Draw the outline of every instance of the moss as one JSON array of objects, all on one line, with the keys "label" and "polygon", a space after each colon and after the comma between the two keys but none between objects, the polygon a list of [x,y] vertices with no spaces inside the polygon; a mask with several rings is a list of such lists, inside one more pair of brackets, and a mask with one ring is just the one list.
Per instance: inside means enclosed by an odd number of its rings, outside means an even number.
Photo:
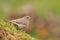
[{"label": "moss", "polygon": [[11,32],[20,33],[23,37],[24,38],[23,40],[27,39],[25,40],[33,40],[31,36],[23,31],[22,30],[18,30],[13,26],[14,25],[6,22],[2,19],[0,20],[0,24],[4,26],[5,28]]}]

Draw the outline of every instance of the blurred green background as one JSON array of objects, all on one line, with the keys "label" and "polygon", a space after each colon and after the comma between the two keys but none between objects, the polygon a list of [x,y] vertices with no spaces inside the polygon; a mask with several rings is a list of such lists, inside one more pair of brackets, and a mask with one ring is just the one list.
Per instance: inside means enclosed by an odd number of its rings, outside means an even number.
[{"label": "blurred green background", "polygon": [[54,14],[59,15],[60,15],[60,0],[0,0],[0,14],[4,13],[3,12],[3,11],[2,7],[3,9],[2,4],[5,4],[6,3],[10,5],[13,11],[16,11],[17,7],[18,7],[26,3],[30,3],[36,5],[38,9],[37,9],[39,13],[39,14],[44,16],[46,12],[47,14],[48,10],[50,10],[54,12]]},{"label": "blurred green background", "polygon": [[[45,15],[47,14],[45,13],[49,13],[49,11],[54,13],[55,15],[60,16],[60,0],[0,0],[0,17],[4,14],[3,5],[4,4],[6,3],[10,5],[12,11],[17,11],[17,8],[22,5],[28,3],[30,3],[36,5],[37,10],[39,15],[43,17]],[[36,33],[34,32],[32,33],[31,34],[31,35],[36,37],[37,38],[39,37],[33,33]],[[50,40],[52,40],[51,37]]]}]

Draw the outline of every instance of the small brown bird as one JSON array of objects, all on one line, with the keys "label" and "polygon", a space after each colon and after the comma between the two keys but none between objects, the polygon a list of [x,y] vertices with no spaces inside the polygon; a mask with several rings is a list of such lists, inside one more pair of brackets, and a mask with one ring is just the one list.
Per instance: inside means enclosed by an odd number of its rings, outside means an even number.
[{"label": "small brown bird", "polygon": [[24,16],[24,17],[17,19],[9,21],[11,23],[15,25],[16,25],[17,29],[21,29],[29,27],[29,24],[30,16]]}]

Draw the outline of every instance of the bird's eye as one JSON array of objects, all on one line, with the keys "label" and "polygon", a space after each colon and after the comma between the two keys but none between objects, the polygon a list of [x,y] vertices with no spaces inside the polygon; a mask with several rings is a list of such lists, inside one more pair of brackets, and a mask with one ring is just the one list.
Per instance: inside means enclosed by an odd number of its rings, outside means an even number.
[{"label": "bird's eye", "polygon": [[29,19],[31,17],[27,16],[26,19]]}]

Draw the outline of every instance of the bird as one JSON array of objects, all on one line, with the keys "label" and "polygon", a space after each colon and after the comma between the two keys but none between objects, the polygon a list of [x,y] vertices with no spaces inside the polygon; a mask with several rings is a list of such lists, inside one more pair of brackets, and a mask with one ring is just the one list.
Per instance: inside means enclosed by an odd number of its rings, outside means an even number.
[{"label": "bird", "polygon": [[29,25],[29,21],[31,17],[29,16],[24,16],[24,17],[17,19],[16,19],[9,21],[11,23],[18,26],[16,27],[20,29],[30,26]]}]

